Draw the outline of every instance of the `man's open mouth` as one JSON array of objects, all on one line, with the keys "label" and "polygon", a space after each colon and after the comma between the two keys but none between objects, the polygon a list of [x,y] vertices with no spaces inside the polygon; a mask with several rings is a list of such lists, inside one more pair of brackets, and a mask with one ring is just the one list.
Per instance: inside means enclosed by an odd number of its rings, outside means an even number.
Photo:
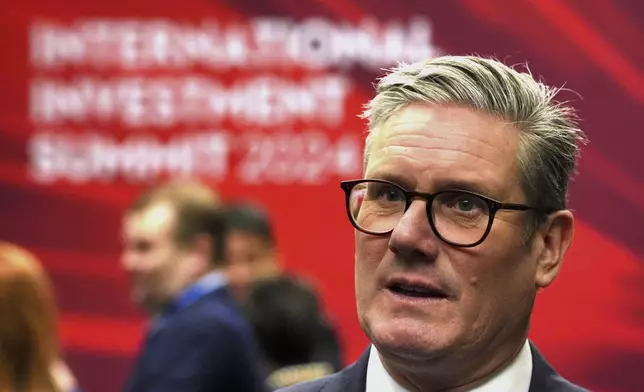
[{"label": "man's open mouth", "polygon": [[422,283],[414,283],[397,281],[393,281],[387,285],[387,289],[396,294],[409,297],[435,299],[447,299],[448,295],[439,289],[430,285]]}]

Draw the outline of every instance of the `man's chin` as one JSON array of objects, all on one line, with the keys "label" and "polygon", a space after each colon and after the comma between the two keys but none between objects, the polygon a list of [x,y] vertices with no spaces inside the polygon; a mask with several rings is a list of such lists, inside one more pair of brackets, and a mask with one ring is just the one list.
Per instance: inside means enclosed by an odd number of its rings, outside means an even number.
[{"label": "man's chin", "polygon": [[372,342],[383,355],[409,360],[430,360],[434,358],[441,357],[449,353],[454,345],[455,341],[453,331],[448,331],[443,328],[427,328],[427,326],[422,326],[420,322],[406,322],[402,321],[397,323],[390,323],[375,325],[366,332]]},{"label": "man's chin", "polygon": [[131,299],[134,304],[140,309],[145,311],[149,313],[155,313],[157,306],[153,303],[156,303],[151,298],[143,293],[135,291],[131,293]]}]

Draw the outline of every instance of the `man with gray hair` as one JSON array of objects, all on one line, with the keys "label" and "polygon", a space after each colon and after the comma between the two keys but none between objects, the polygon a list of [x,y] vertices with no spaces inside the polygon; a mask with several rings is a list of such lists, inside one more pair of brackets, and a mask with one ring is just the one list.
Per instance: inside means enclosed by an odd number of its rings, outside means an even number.
[{"label": "man with gray hair", "polygon": [[536,81],[529,73],[522,73],[493,60],[470,56],[447,56],[398,67],[379,81],[375,98],[366,106],[364,117],[370,122],[364,158],[364,179],[341,182],[349,220],[356,230],[355,276],[357,309],[361,325],[372,344],[357,362],[337,374],[285,389],[290,392],[435,392],[566,392],[585,391],[557,375],[528,339],[529,323],[537,291],[550,285],[556,277],[573,238],[574,216],[566,207],[568,181],[575,172],[581,144],[586,141],[571,107],[553,100],[558,90]]}]

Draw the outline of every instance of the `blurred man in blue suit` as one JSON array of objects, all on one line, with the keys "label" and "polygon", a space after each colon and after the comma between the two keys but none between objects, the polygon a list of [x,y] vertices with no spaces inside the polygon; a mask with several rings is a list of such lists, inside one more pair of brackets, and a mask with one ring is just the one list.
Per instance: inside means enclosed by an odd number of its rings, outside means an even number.
[{"label": "blurred man in blue suit", "polygon": [[162,392],[263,391],[265,379],[260,368],[260,359],[251,329],[229,293],[224,264],[226,225],[221,215],[217,196],[205,186],[192,182],[172,182],[152,189],[139,197],[125,215],[123,223],[124,248],[121,260],[122,266],[131,278],[133,300],[153,317],[145,341],[126,390],[130,392]]}]

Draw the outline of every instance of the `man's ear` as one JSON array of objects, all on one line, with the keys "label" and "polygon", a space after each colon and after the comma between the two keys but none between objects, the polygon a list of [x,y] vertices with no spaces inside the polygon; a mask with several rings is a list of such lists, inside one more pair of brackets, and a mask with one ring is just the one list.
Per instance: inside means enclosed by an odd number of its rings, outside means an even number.
[{"label": "man's ear", "polygon": [[539,253],[537,259],[535,282],[538,288],[544,288],[551,284],[557,275],[562,264],[563,259],[572,242],[574,233],[574,218],[572,213],[568,210],[563,210],[551,214],[548,218],[547,222],[540,227],[535,234],[540,237],[536,240],[540,242],[537,248]]}]

